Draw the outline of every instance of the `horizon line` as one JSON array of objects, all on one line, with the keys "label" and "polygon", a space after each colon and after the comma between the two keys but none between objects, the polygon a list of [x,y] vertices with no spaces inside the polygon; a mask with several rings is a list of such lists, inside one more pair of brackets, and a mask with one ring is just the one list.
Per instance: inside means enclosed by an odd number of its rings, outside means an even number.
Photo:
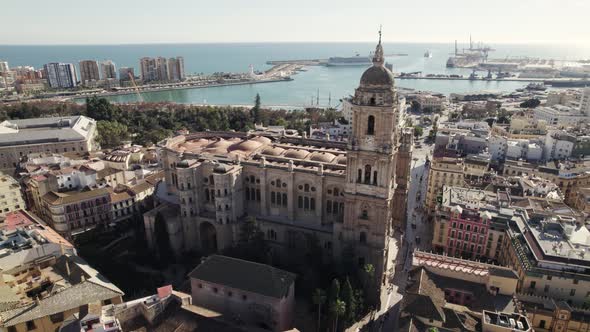
[{"label": "horizon line", "polygon": [[[157,41],[145,42],[100,43],[14,43],[0,43],[0,46],[125,46],[148,45],[183,45],[206,44],[285,44],[308,43],[318,44],[323,43],[332,44],[341,43],[339,44],[366,43],[374,43],[377,41],[302,41],[202,41],[170,42],[165,41],[161,42]],[[545,45],[549,44],[560,45],[574,45],[583,44],[582,42],[566,41],[559,41],[498,41],[486,42],[483,44],[518,45]],[[448,42],[436,41],[398,41],[387,40],[382,43],[418,44],[454,44],[455,39]],[[469,44],[469,42],[458,42],[460,44]]]}]

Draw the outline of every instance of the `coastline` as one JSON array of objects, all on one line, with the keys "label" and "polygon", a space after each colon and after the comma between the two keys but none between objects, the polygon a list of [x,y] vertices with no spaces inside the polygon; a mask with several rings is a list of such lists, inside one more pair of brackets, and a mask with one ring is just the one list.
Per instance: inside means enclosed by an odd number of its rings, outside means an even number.
[{"label": "coastline", "polygon": [[268,83],[287,82],[294,80],[291,78],[285,78],[281,79],[270,79],[251,81],[239,82],[217,83],[202,85],[184,85],[160,87],[146,88],[137,91],[133,90],[119,91],[101,92],[78,95],[62,98],[62,100],[71,100],[75,102],[78,100],[83,100],[89,97],[97,96],[102,97],[126,95],[136,95],[144,92],[165,91],[181,90],[200,89],[215,87],[247,85]]}]

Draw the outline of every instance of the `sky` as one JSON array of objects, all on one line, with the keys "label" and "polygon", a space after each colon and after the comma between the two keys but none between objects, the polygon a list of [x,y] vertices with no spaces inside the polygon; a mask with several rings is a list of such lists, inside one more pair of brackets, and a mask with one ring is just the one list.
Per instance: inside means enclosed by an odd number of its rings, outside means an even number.
[{"label": "sky", "polygon": [[383,40],[393,42],[448,42],[457,39],[468,39],[470,34],[487,43],[539,43],[590,44],[590,0],[345,0],[111,0],[91,1],[69,0],[1,0],[3,32],[0,36],[0,44],[114,44],[159,43],[238,42],[281,42],[310,41],[315,42],[374,41],[379,25],[383,24]]}]

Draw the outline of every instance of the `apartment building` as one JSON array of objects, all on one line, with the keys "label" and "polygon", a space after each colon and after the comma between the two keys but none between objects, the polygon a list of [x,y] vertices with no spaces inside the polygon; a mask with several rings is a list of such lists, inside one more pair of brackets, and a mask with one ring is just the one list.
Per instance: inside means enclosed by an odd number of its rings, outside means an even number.
[{"label": "apartment building", "polygon": [[512,210],[508,208],[510,204],[510,195],[505,192],[494,193],[476,189],[470,189],[458,187],[444,186],[441,204],[437,206],[434,222],[433,246],[436,251],[455,257],[478,260],[495,260],[499,255],[508,221],[512,216]]},{"label": "apartment building", "polygon": [[4,217],[9,213],[17,210],[25,208],[25,204],[21,190],[20,184],[12,177],[0,172],[0,217]]}]

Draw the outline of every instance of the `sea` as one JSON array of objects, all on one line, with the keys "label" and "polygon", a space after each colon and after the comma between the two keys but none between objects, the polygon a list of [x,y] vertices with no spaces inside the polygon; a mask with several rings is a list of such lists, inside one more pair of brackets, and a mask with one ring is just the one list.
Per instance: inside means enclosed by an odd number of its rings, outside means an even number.
[{"label": "sea", "polygon": [[[250,64],[258,71],[264,71],[272,67],[265,62],[273,60],[319,59],[340,56],[368,55],[375,47],[375,43],[303,43],[218,43],[196,44],[142,44],[120,45],[0,45],[0,59],[8,61],[10,66],[29,65],[38,68],[49,62],[69,62],[77,64],[80,60],[92,59],[101,60],[109,59],[114,61],[118,67],[134,67],[137,76],[139,72],[139,59],[145,56],[184,57],[186,74],[225,72],[248,72]],[[256,94],[260,94],[263,105],[269,107],[304,107],[315,105],[337,107],[340,99],[353,94],[365,67],[336,67],[308,66],[306,71],[292,76],[293,80],[283,82],[164,91],[142,92],[142,99],[147,102],[167,101],[192,104],[237,105],[252,105]],[[387,63],[392,64],[395,72],[421,72],[425,74],[456,74],[468,76],[471,70],[446,68],[446,61],[454,51],[454,42],[444,43],[383,43]],[[496,50],[490,53],[490,58],[529,57],[571,61],[590,58],[590,45],[584,45],[500,44],[491,46]],[[527,85],[521,82],[418,80],[398,80],[394,83],[399,87],[445,94],[482,91],[508,92]],[[138,101],[138,96],[133,94],[106,97],[112,102],[125,103]],[[429,58],[423,57],[426,50],[433,55]],[[459,44],[459,49],[468,48],[467,44]]]}]

